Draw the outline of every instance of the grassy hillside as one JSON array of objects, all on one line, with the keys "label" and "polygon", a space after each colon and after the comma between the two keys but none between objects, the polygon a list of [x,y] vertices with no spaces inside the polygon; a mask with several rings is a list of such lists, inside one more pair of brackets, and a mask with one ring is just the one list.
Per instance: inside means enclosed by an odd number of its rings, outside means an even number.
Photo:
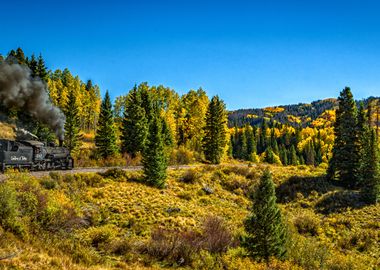
[{"label": "grassy hillside", "polygon": [[284,262],[272,261],[269,266],[249,260],[239,242],[244,236],[243,222],[251,206],[247,196],[258,180],[265,166],[261,165],[250,167],[241,164],[236,166],[207,166],[186,170],[170,170],[167,189],[160,190],[141,184],[141,173],[110,170],[102,175],[94,174],[60,175],[52,172],[49,177],[37,179],[27,174],[13,173],[8,174],[8,180],[0,185],[0,258],[6,255],[15,255],[12,259],[0,260],[0,269],[154,269],[167,268],[198,269],[378,269],[380,265],[380,206],[367,206],[361,203],[360,196],[356,191],[343,191],[340,187],[326,181],[323,177],[325,172],[321,169],[306,166],[270,167],[277,187],[278,201],[288,223],[291,236],[288,259]]}]

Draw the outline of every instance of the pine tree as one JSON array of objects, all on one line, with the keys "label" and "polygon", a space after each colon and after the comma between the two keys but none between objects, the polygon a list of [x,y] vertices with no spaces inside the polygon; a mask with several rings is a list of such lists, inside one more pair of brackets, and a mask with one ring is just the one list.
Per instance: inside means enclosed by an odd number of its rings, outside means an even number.
[{"label": "pine tree", "polygon": [[248,251],[250,256],[256,259],[268,261],[271,257],[275,257],[282,259],[286,256],[287,250],[286,251],[287,233],[284,221],[283,223],[281,213],[276,203],[275,187],[272,178],[271,174],[267,168],[261,177],[259,185],[255,193],[251,196],[253,204],[252,212],[245,222],[245,229],[248,235],[244,242],[244,244]]},{"label": "pine tree", "polygon": [[314,145],[312,141],[309,141],[306,145],[304,150],[305,160],[306,165],[311,165],[315,166],[315,158],[316,154],[314,149]]},{"label": "pine tree", "polygon": [[37,75],[38,77],[38,64],[34,54],[33,53],[29,62],[29,67],[32,73],[32,76],[36,77]]},{"label": "pine tree", "polygon": [[152,99],[152,95],[147,84],[148,83],[143,83],[138,86],[138,91],[141,97],[141,105],[144,109],[145,111],[145,115],[149,124],[152,119],[153,119],[155,111],[154,113],[154,111]]},{"label": "pine tree", "polygon": [[75,97],[74,91],[70,91],[68,98],[68,102],[64,111],[66,117],[65,128],[65,138],[64,142],[66,147],[68,148],[70,152],[74,152],[80,147],[81,143],[81,139],[82,137],[80,133],[80,126],[79,111],[78,107],[76,103],[76,95]]},{"label": "pine tree", "polygon": [[370,136],[368,144],[364,146],[365,155],[363,156],[362,167],[362,173],[363,171],[362,180],[362,186],[363,186],[362,190],[365,198],[367,202],[372,203],[376,203],[380,201],[380,173],[379,162],[380,162],[378,145],[376,132],[373,128],[370,132]]},{"label": "pine tree", "polygon": [[45,65],[45,63],[44,59],[43,59],[41,54],[40,54],[37,61],[37,76],[42,80],[46,82],[47,82],[48,77],[48,73],[47,68]]},{"label": "pine tree", "polygon": [[134,158],[138,152],[142,152],[145,146],[148,132],[148,121],[146,117],[144,108],[142,107],[142,103],[140,95],[137,90],[136,85],[128,96],[123,117],[122,124],[121,133],[122,151],[128,153]]},{"label": "pine tree", "polygon": [[114,124],[114,118],[112,110],[112,105],[110,97],[108,91],[107,91],[101,105],[100,116],[99,115],[98,127],[97,132],[95,138],[95,144],[99,153],[101,157],[106,158],[112,156],[117,153],[116,136],[116,132]]},{"label": "pine tree", "polygon": [[[369,121],[366,114],[365,114],[363,101],[361,102],[359,107],[358,114],[357,119],[358,117],[356,129],[358,134],[359,148],[359,165],[358,178],[357,185],[363,185],[364,180],[368,178],[368,166],[370,161],[368,160],[369,156],[368,155],[371,150],[367,148],[370,147],[371,141],[370,142],[371,137],[371,133]],[[369,111],[370,113],[370,108]]]},{"label": "pine tree", "polygon": [[149,131],[147,139],[147,143],[145,148],[143,152],[143,156],[142,161],[145,179],[146,182],[151,185],[160,188],[164,188],[166,179],[167,161],[164,148],[164,144],[162,136],[162,125],[161,127],[162,120],[155,113],[149,125]]},{"label": "pine tree", "polygon": [[220,100],[218,96],[214,96],[211,100],[208,107],[206,115],[206,124],[204,128],[203,148],[206,160],[207,160],[214,164],[219,164],[221,161],[226,143],[226,126],[227,120],[224,102]]},{"label": "pine tree", "polygon": [[241,151],[239,156],[240,156],[241,159],[247,160],[248,156],[247,141],[246,133],[243,129],[240,135],[241,148],[240,151]]},{"label": "pine tree", "polygon": [[349,87],[346,87],[340,94],[338,99],[339,103],[339,107],[336,111],[336,120],[334,127],[335,140],[331,159],[329,163],[328,174],[328,178],[339,180],[347,187],[351,187],[356,185],[359,179],[359,145],[356,127],[357,123],[357,110],[353,96]]},{"label": "pine tree", "polygon": [[164,118],[161,118],[162,124],[161,122],[162,130],[162,135],[164,144],[166,147],[170,147],[173,146],[174,142],[173,138],[172,133],[169,126],[167,122]]},{"label": "pine tree", "polygon": [[244,130],[247,142],[247,160],[249,161],[253,161],[252,158],[254,153],[256,153],[256,142],[252,127],[248,124],[247,123]]},{"label": "pine tree", "polygon": [[235,125],[234,128],[234,134],[235,135],[231,136],[232,145],[232,149],[233,157],[235,158],[239,158],[240,156],[239,157],[241,150],[240,142],[240,138],[239,131],[237,125]]},{"label": "pine tree", "polygon": [[293,144],[290,149],[290,152],[289,165],[298,165],[298,159],[296,150]]},{"label": "pine tree", "polygon": [[22,49],[21,48],[17,48],[15,55],[15,56],[17,60],[20,65],[24,65],[26,64],[26,60],[25,55]]}]

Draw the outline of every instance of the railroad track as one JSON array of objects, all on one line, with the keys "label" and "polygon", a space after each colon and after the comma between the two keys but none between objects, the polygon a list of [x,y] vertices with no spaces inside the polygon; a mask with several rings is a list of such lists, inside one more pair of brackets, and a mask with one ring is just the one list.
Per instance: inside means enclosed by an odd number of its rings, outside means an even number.
[{"label": "railroad track", "polygon": [[[61,174],[66,174],[87,173],[101,173],[106,171],[110,169],[120,169],[126,171],[137,171],[142,170],[143,166],[129,166],[121,167],[123,166],[118,166],[116,167],[81,167],[75,168],[71,170],[61,170],[39,171],[32,171],[28,172],[29,174],[34,176],[37,177],[41,177],[49,175],[49,173],[53,172]],[[174,166],[169,166],[168,169],[171,170],[180,170],[193,168],[203,166],[205,165],[176,165]],[[6,180],[7,177],[6,174],[1,174],[0,172],[0,182]]]},{"label": "railroad track", "polygon": [[[38,177],[48,176],[52,172],[67,175],[65,174],[88,173],[102,173],[110,169],[120,169],[126,171],[138,171],[144,168],[141,166],[117,166],[113,167],[81,167],[75,168],[71,170],[60,170],[38,171],[33,171],[27,172],[31,175]],[[248,167],[244,164],[227,164],[213,165],[197,164],[195,165],[176,165],[168,166],[168,170],[182,170],[200,167],[205,166],[219,166]],[[0,173],[0,182],[5,181],[8,175]],[[252,164],[252,166],[256,166],[256,164]]]}]

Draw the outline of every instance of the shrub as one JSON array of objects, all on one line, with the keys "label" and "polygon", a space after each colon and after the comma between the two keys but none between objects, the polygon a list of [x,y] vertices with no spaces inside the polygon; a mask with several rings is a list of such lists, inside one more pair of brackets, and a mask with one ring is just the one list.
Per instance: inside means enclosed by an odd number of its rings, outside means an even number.
[{"label": "shrub", "polygon": [[54,180],[59,181],[62,179],[62,174],[61,174],[57,172],[49,172],[49,177]]},{"label": "shrub", "polygon": [[203,243],[202,247],[206,250],[212,253],[218,253],[225,252],[232,243],[233,239],[231,233],[226,226],[223,219],[219,217],[213,216],[209,216],[204,219],[203,225]]},{"label": "shrub", "polygon": [[184,173],[180,179],[180,181],[184,182],[185,183],[194,183],[199,179],[200,175],[200,174],[197,169],[189,169]]},{"label": "shrub", "polygon": [[221,181],[221,185],[227,190],[233,192],[239,189],[241,194],[243,190],[244,191],[247,192],[250,184],[248,180],[243,176],[237,175],[233,173]]},{"label": "shrub", "polygon": [[338,243],[339,247],[345,250],[351,250],[355,249],[359,251],[360,252],[365,252],[369,251],[373,248],[377,248],[376,247],[378,240],[378,233],[375,231],[370,229],[366,229],[366,230],[355,231],[340,238],[340,239]]},{"label": "shrub", "polygon": [[169,163],[169,164],[174,165],[178,164],[181,165],[194,163],[195,159],[194,154],[191,150],[189,150],[183,146],[181,146],[177,149],[173,149],[173,150],[170,156]]},{"label": "shrub", "polygon": [[133,247],[132,243],[131,243],[130,239],[126,238],[122,239],[118,239],[113,241],[109,244],[108,251],[116,255],[124,255],[131,251]]},{"label": "shrub", "polygon": [[223,168],[223,172],[226,174],[230,174],[232,173],[246,177],[251,173],[251,169],[249,167],[235,166],[227,166]]},{"label": "shrub", "polygon": [[101,249],[115,240],[117,233],[117,228],[112,225],[103,225],[105,226],[97,227],[91,227],[82,232],[80,236],[80,240],[87,245],[89,245],[98,249]]},{"label": "shrub", "polygon": [[98,173],[105,178],[109,178],[115,180],[127,180],[128,176],[127,172],[121,169],[117,168],[111,168],[113,169],[109,169],[102,173]]},{"label": "shrub", "polygon": [[70,199],[66,197],[63,193],[56,191],[51,191],[48,195],[46,203],[43,207],[40,208],[39,219],[40,224],[46,229],[52,232],[55,232],[63,230],[69,231],[82,226],[82,219],[78,216],[77,211]]},{"label": "shrub", "polygon": [[194,192],[189,192],[183,191],[185,192],[180,192],[177,196],[182,199],[189,201],[191,200],[194,194],[192,193]]},{"label": "shrub", "polygon": [[20,205],[17,199],[17,195],[16,190],[4,183],[0,184],[0,185],[0,223],[3,228],[10,230],[19,235],[24,237],[25,230],[19,218],[19,211]]},{"label": "shrub", "polygon": [[322,269],[326,267],[329,256],[329,250],[327,246],[312,240],[310,238],[306,238],[302,236],[293,235],[292,240],[288,243],[291,243],[289,250],[289,259],[292,261],[305,268],[305,269],[316,270]]},{"label": "shrub", "polygon": [[59,186],[58,185],[57,181],[50,178],[44,178],[40,180],[40,182],[41,186],[45,188],[46,189],[50,190],[51,189],[55,189]]},{"label": "shrub", "polygon": [[104,184],[104,180],[101,175],[94,173],[80,173],[82,174],[77,174],[75,175],[76,179],[76,181],[80,181],[84,182],[87,186],[92,187],[99,187],[103,185]]},{"label": "shrub", "polygon": [[159,260],[165,260],[173,264],[184,265],[190,264],[193,258],[194,254],[200,250],[200,235],[192,231],[188,232],[170,231],[161,229],[157,229],[152,233],[150,241],[145,246],[142,251]]},{"label": "shrub", "polygon": [[314,236],[318,234],[319,222],[319,220],[310,214],[300,214],[302,215],[298,215],[294,220],[293,223],[297,230],[299,234],[308,234],[312,236]]}]

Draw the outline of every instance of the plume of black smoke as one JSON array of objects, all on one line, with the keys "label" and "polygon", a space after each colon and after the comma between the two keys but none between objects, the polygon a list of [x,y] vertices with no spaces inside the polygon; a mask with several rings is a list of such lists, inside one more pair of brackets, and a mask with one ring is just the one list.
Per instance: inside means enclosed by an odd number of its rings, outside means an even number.
[{"label": "plume of black smoke", "polygon": [[0,104],[7,108],[17,107],[25,111],[33,117],[50,127],[57,135],[58,139],[63,140],[64,136],[64,132],[65,116],[59,108],[53,105],[49,97],[46,84],[40,78],[33,78],[31,71],[28,67],[14,63],[10,63],[6,61],[0,61]]}]

